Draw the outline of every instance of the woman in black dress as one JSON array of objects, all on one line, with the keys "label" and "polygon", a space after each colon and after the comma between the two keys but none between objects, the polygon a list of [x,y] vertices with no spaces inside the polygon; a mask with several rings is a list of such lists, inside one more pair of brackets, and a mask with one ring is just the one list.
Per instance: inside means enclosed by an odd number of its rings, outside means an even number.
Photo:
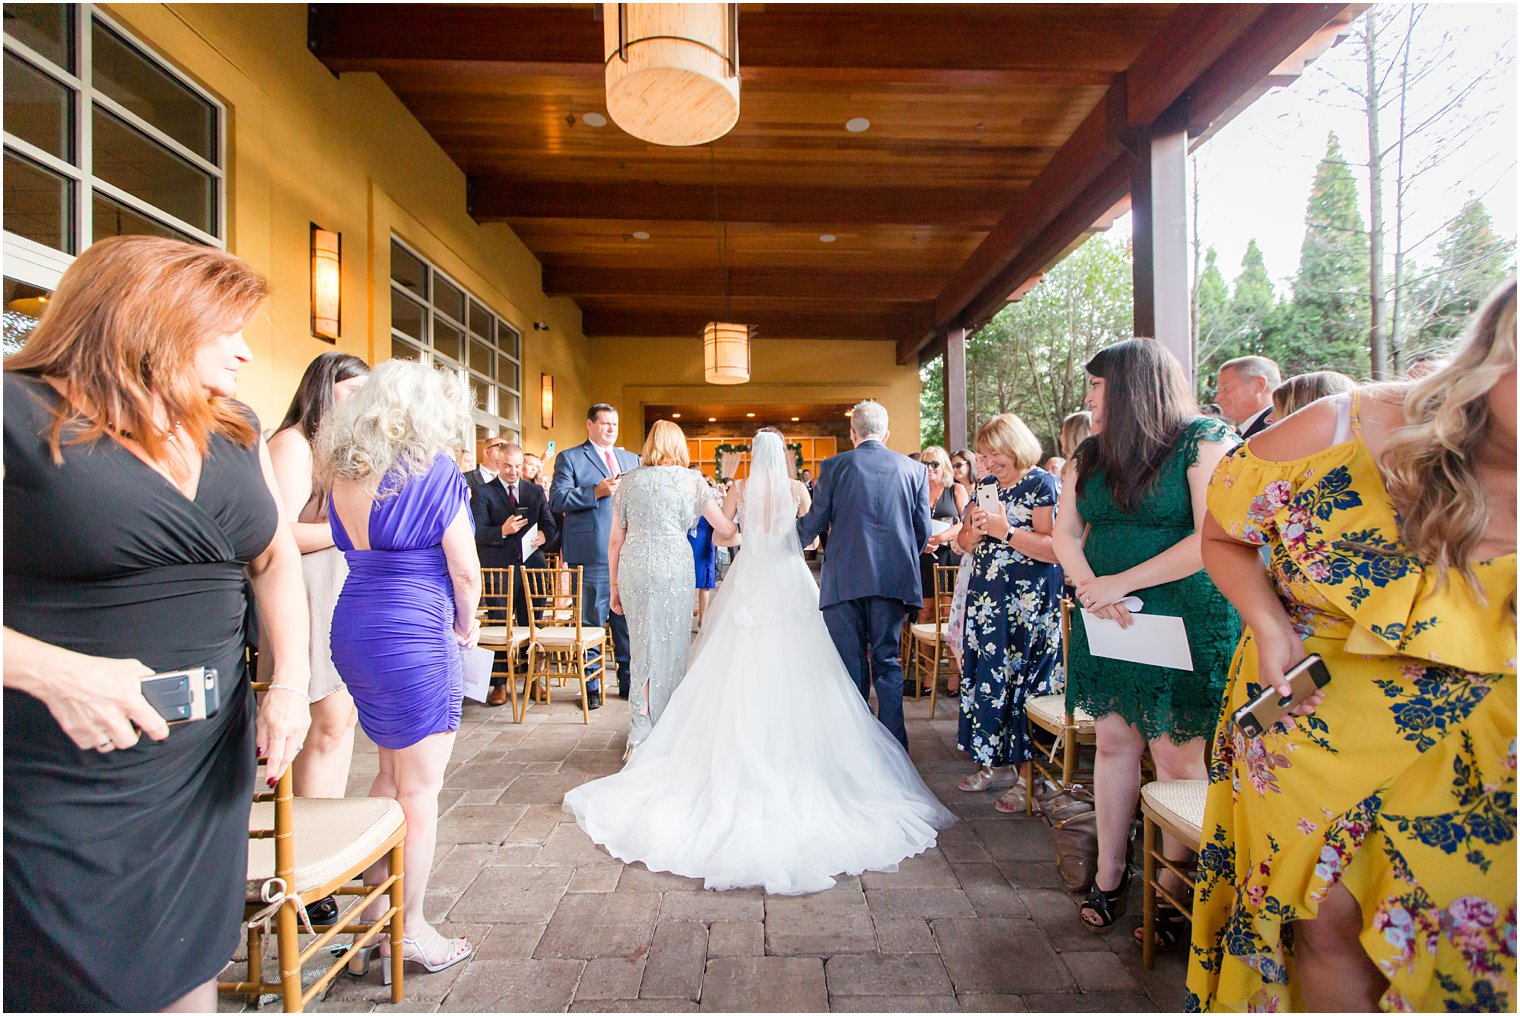
[{"label": "woman in black dress", "polygon": [[[245,892],[248,817],[256,747],[268,752],[271,777],[287,768],[308,729],[306,622],[298,551],[272,495],[272,472],[254,414],[233,399],[239,368],[251,358],[240,331],[267,293],[267,283],[244,262],[224,251],[137,235],[103,240],[84,252],[66,273],[27,346],[4,364],[4,1005],[7,1010],[215,1010],[215,978],[237,947]],[[154,672],[212,666],[221,677],[221,708],[214,717],[168,729],[143,698],[138,681]],[[279,660],[257,718],[243,662],[246,579],[260,602],[264,634]]]}]

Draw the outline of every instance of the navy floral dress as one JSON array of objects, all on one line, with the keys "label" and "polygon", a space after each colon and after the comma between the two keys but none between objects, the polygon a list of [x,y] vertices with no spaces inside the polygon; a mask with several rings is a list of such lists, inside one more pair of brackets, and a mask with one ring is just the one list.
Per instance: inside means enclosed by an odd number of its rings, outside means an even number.
[{"label": "navy floral dress", "polygon": [[[982,767],[1020,764],[1032,755],[1024,708],[1027,697],[1051,693],[1065,681],[1061,671],[1060,604],[1064,578],[1060,566],[1034,560],[999,540],[985,538],[976,546],[966,603],[965,640],[958,746]],[[1014,529],[1032,529],[1034,510],[1055,507],[1060,489],[1055,475],[1035,467],[1011,488],[999,488],[999,497]]]}]

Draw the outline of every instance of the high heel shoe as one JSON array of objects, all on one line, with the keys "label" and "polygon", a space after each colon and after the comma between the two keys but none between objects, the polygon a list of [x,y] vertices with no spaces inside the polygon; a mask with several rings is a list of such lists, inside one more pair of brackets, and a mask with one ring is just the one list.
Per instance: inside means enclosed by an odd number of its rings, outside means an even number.
[{"label": "high heel shoe", "polygon": [[[449,948],[441,959],[435,959],[426,952],[418,939],[403,935],[402,963],[415,963],[430,973],[438,972],[464,961],[473,954],[473,948],[466,938],[446,939],[435,929],[430,928],[431,938],[429,945],[439,942],[445,943]],[[382,980],[385,985],[390,985],[392,980],[392,964],[388,953],[380,952],[376,954],[382,959]]]},{"label": "high heel shoe", "polygon": [[[1079,917],[1088,930],[1098,933],[1106,933],[1111,930],[1119,917],[1124,914],[1131,877],[1131,871],[1126,863],[1121,880],[1113,890],[1103,890],[1098,887],[1096,877],[1086,897],[1079,906]],[[1085,916],[1085,912],[1090,912],[1100,920],[1091,921]]]}]

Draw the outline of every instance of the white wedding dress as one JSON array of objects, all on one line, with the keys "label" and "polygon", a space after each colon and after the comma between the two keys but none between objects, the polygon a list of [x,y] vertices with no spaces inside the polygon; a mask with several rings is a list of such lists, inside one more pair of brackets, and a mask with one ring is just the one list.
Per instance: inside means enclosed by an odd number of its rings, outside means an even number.
[{"label": "white wedding dress", "polygon": [[703,880],[708,889],[762,886],[767,893],[796,895],[828,889],[838,874],[896,870],[899,861],[926,850],[955,819],[926,786],[903,748],[872,715],[844,668],[818,609],[818,590],[800,552],[795,531],[795,508],[777,435],[757,434],[741,517],[744,546],[713,599],[701,633],[692,647],[686,674],[651,733],[621,772],[572,789],[563,804],[590,837],[622,861]]}]

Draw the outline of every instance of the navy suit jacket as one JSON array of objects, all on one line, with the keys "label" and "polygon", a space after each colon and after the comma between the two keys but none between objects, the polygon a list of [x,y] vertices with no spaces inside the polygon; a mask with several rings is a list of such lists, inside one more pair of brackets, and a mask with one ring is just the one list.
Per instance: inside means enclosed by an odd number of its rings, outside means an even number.
[{"label": "navy suit jacket", "polygon": [[[610,476],[605,462],[592,444],[588,441],[556,454],[549,501],[551,511],[565,515],[561,535],[561,553],[566,563],[606,566],[612,514],[612,497],[596,498],[595,486]],[[614,454],[621,474],[639,466],[639,456],[615,447]]]},{"label": "navy suit jacket", "polygon": [[[511,567],[521,564],[536,567],[546,567],[542,546],[534,550],[525,562],[521,555],[522,530],[511,536],[503,537],[501,528],[510,513],[505,483],[498,478],[477,487],[470,506],[474,523],[478,554],[483,567]],[[558,527],[548,509],[546,496],[536,484],[520,479],[517,484],[519,511],[526,515],[529,524],[536,524],[548,542],[546,546],[553,543]]]},{"label": "navy suit jacket", "polygon": [[829,536],[821,573],[820,607],[873,596],[899,600],[912,607],[920,606],[923,598],[918,558],[929,537],[928,471],[924,466],[872,439],[823,463],[810,511],[796,523],[800,544],[806,546],[827,529]]}]

